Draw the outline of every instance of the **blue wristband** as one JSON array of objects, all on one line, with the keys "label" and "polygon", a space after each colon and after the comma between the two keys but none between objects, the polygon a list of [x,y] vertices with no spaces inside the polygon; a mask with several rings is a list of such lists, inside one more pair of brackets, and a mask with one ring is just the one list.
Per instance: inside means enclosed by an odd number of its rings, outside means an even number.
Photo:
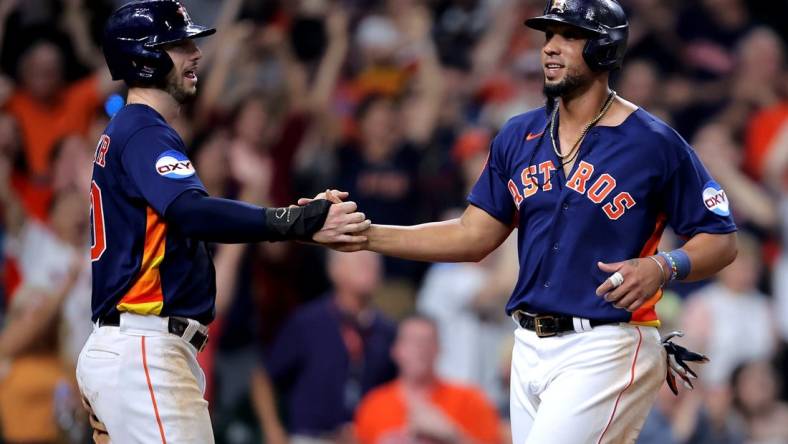
[{"label": "blue wristband", "polygon": [[691,263],[689,258],[685,251],[681,249],[677,249],[669,252],[661,252],[657,254],[664,258],[670,270],[670,275],[669,280],[683,280],[688,276],[691,270]]},{"label": "blue wristband", "polygon": [[677,267],[676,278],[678,280],[683,280],[690,274],[691,270],[691,263],[689,258],[686,252],[682,249],[678,249],[672,251],[669,253],[676,263]]}]

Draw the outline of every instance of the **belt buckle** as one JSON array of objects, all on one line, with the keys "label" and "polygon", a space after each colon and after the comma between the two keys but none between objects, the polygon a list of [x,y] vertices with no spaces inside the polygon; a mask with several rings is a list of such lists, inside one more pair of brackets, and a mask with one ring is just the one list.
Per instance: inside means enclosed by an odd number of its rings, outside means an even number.
[{"label": "belt buckle", "polygon": [[[534,317],[534,328],[537,336],[541,338],[557,336],[557,331],[556,318],[551,315],[540,315]],[[546,331],[551,329],[552,327],[552,331]]]}]

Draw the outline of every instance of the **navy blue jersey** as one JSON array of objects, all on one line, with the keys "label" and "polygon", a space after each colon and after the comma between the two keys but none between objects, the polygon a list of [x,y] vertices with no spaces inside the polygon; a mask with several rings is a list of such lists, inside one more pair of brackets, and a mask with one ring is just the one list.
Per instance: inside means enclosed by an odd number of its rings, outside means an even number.
[{"label": "navy blue jersey", "polygon": [[188,189],[207,193],[185,153],[185,146],[180,137],[152,107],[133,103],[119,111],[109,123],[96,148],[91,189],[91,215],[93,239],[91,251],[92,265],[92,309],[94,321],[117,311],[156,315],[190,317],[206,324],[214,318],[215,276],[212,260],[203,242],[181,236],[175,227],[168,226],[163,216],[172,201]]},{"label": "navy blue jersey", "polygon": [[557,313],[601,320],[625,321],[647,325],[659,325],[654,306],[661,296],[661,290],[635,313],[619,309],[595,294],[595,290],[609,275],[598,269],[597,261],[609,263],[655,254],[665,224],[670,224],[678,235],[689,237],[699,233],[728,233],[736,230],[725,193],[705,169],[690,146],[673,129],[640,108],[617,127],[596,126],[590,130],[579,148],[579,155],[567,179],[550,141],[548,117],[543,107],[510,119],[492,142],[488,162],[468,198],[469,202],[506,224],[517,225],[520,269],[517,284],[507,306],[507,313],[520,309],[535,313]]}]

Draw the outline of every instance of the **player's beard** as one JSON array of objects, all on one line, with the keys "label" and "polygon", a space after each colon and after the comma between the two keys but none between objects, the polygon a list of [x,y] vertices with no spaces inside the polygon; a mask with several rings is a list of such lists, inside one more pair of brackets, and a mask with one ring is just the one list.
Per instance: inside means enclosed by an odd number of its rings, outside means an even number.
[{"label": "player's beard", "polygon": [[585,89],[589,83],[585,76],[575,73],[567,72],[565,76],[559,81],[555,83],[548,83],[547,79],[544,80],[543,92],[548,99],[554,100],[563,97],[572,97],[576,96]]},{"label": "player's beard", "polygon": [[169,72],[166,80],[166,84],[164,90],[168,93],[180,104],[185,104],[191,102],[196,95],[196,88],[187,87],[184,83],[183,73],[174,69]]}]

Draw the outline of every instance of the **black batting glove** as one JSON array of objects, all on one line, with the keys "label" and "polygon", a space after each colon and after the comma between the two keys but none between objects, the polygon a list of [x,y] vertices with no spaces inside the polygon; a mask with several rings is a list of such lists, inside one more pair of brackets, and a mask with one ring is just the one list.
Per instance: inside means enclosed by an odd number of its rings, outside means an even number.
[{"label": "black batting glove", "polygon": [[660,340],[667,353],[667,362],[668,366],[667,370],[666,381],[674,395],[678,395],[678,389],[676,381],[676,374],[680,377],[684,386],[691,391],[694,387],[691,379],[697,379],[697,374],[688,366],[687,362],[693,362],[703,364],[709,362],[709,358],[705,355],[693,352],[683,347],[672,342],[671,339],[675,337],[683,337],[684,333],[680,331],[673,331]]}]

